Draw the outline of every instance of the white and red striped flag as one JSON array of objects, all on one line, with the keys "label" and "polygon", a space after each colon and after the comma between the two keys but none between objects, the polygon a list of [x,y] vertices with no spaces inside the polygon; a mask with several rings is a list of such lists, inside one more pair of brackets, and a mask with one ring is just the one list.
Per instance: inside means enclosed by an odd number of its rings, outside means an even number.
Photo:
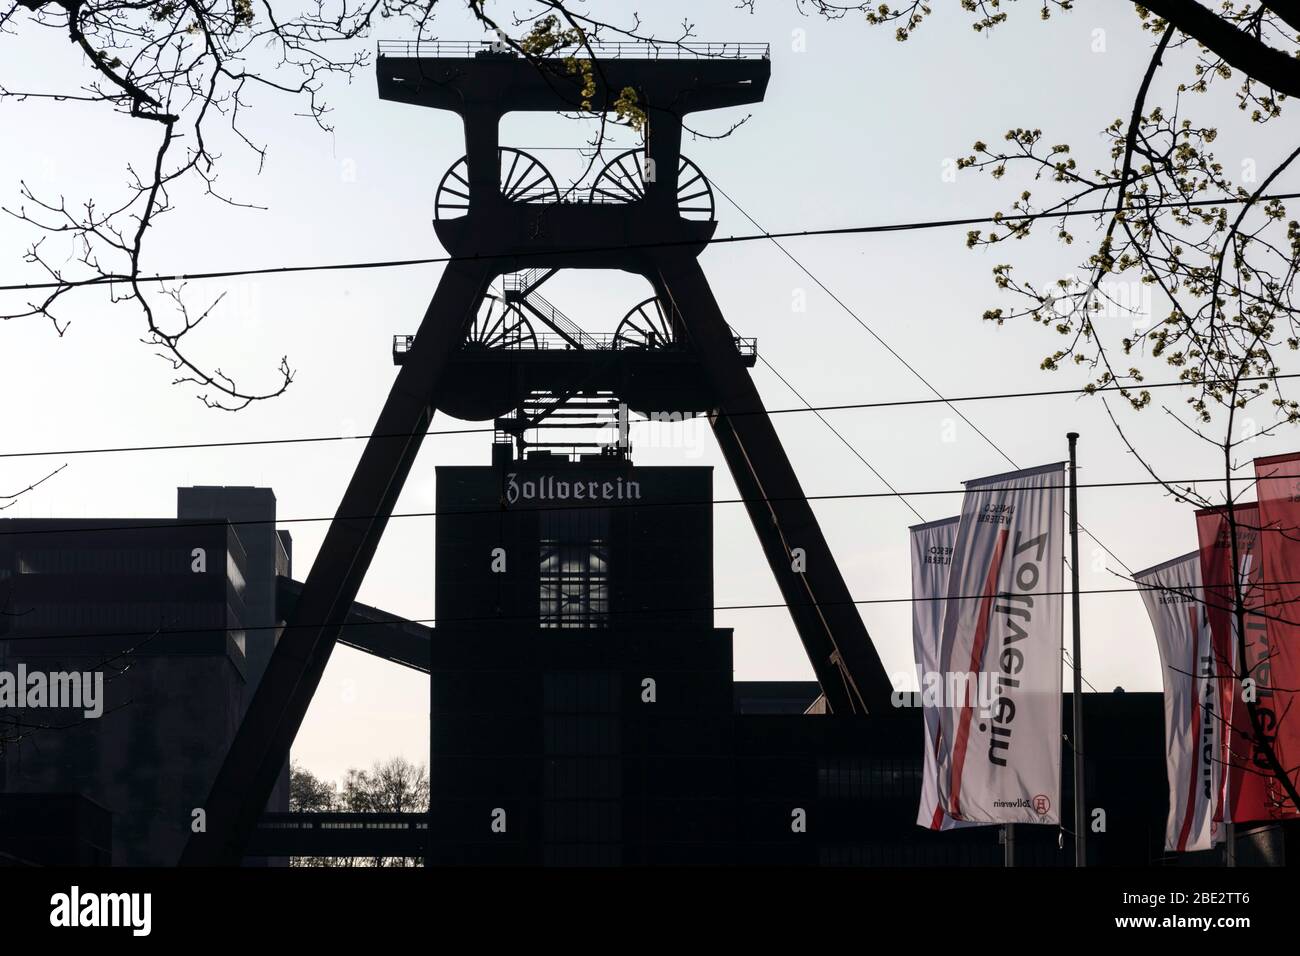
[{"label": "white and red striped flag", "polygon": [[944,830],[964,825],[945,814],[939,800],[937,758],[941,723],[939,690],[942,686],[939,658],[948,577],[960,519],[956,516],[910,527],[912,590],[912,632],[924,725],[924,767],[917,825],[934,830]]},{"label": "white and red striped flag", "polygon": [[1058,823],[1060,806],[1065,464],[1059,463],[968,482],[949,576],[939,663],[945,682],[937,760],[939,798],[946,813],[958,820],[986,823]]},{"label": "white and red striped flag", "polygon": [[1226,724],[1220,709],[1220,678],[1202,586],[1201,553],[1196,551],[1134,575],[1134,580],[1143,587],[1141,595],[1153,625],[1162,667],[1169,808],[1165,844],[1166,850],[1180,852],[1209,849],[1222,838],[1222,825],[1215,822],[1215,810],[1220,806],[1224,778],[1223,769],[1228,763]]}]

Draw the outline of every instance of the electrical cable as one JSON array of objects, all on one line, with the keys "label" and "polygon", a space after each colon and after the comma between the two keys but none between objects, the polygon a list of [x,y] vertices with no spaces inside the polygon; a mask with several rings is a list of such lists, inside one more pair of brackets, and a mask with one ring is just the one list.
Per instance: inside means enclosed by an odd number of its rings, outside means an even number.
[{"label": "electrical cable", "polygon": [[[135,524],[123,523],[42,527],[19,529],[3,527],[6,523],[19,522],[36,525],[78,520],[70,519],[28,517],[0,518],[0,538],[17,535],[37,536],[66,533],[174,530],[178,528],[230,527],[317,523],[338,520],[371,520],[376,514],[336,515],[278,517],[272,520],[250,519],[220,519],[194,520],[166,518],[140,519]],[[747,499],[738,497],[656,502],[636,500],[600,499],[596,504],[576,504],[567,500],[524,498],[528,501],[544,500],[545,508],[527,507],[514,509],[514,513],[537,510],[542,511],[632,510],[745,504]],[[755,502],[810,501],[829,501],[997,493],[1004,490],[996,487],[977,487],[973,488],[899,491],[851,492],[798,496],[757,496],[749,500]],[[389,519],[422,518],[451,518],[511,512],[506,502],[490,508],[399,512],[390,513]],[[1210,478],[1185,480],[1174,482],[1140,479],[1125,481],[1078,483],[1078,489],[1099,489],[1173,485],[1185,486],[1222,482],[1222,475]],[[1024,486],[1020,491],[1043,491],[1068,490],[1068,484]],[[1298,474],[1270,474],[1268,478],[1300,478]],[[604,480],[586,476],[581,483]],[[1254,479],[1241,479],[1249,484]]]},{"label": "electrical cable", "polygon": [[[988,599],[985,593],[926,597],[856,599],[845,601],[789,604],[785,602],[720,605],[611,611],[607,615],[609,619],[664,616],[709,611],[713,612],[786,609],[792,606],[802,607],[847,605],[864,606],[924,603],[935,601],[982,601]],[[155,635],[278,630],[289,625],[277,623],[268,625],[196,626],[166,629],[73,632],[64,634],[0,634],[0,641],[122,637],[146,637]],[[434,626],[440,621],[445,625],[494,622],[503,623],[540,621],[540,616],[535,612],[528,614],[460,617],[456,618],[402,618],[392,621],[336,621],[340,627],[415,624]],[[1229,605],[1220,605],[1176,587],[1153,585],[1139,585],[1131,587],[1080,589],[1080,595],[1138,594],[1156,591],[1174,593],[1217,610],[1233,610]],[[1017,596],[1027,598],[1070,596],[1072,591],[1063,589],[1027,592]],[[1257,610],[1246,610],[1249,617],[1295,623]],[[20,621],[27,612],[7,611],[0,615],[0,620]],[[299,629],[324,626],[327,622],[296,622],[293,627]],[[1300,585],[1298,581],[1271,582],[1269,586]]]},{"label": "electrical cable", "polygon": [[[0,452],[0,459],[47,457],[244,447],[364,440],[373,438],[394,439],[408,439],[407,433],[381,433],[373,432],[346,435],[302,436],[241,440],[88,447]],[[1077,396],[1124,389],[1134,390],[1134,386],[1106,386],[1094,388],[1057,389],[1006,393],[993,393],[944,398],[879,401],[770,409],[762,411],[730,413],[731,418],[745,415],[770,415],[861,410],[996,400],[1008,400],[1073,395]],[[426,430],[425,436],[484,434],[496,432],[493,425],[458,429]],[[1158,389],[1188,386],[1187,382],[1164,382],[1137,386],[1141,389]],[[1263,377],[1244,378],[1239,381],[1300,379],[1300,373],[1288,373],[1269,378]],[[633,420],[632,425],[650,424],[652,419]],[[728,414],[718,413],[718,417],[727,418]]]},{"label": "electrical cable", "polygon": [[[546,256],[659,248],[695,248],[766,240],[829,236],[878,234],[975,225],[1004,224],[1026,221],[1112,214],[1112,208],[1064,209],[1051,213],[1005,214],[863,226],[837,227],[696,239],[550,249],[533,253],[527,250],[467,256],[447,256],[222,270],[131,277],[119,274],[97,276],[86,280],[70,280],[34,283],[12,283],[0,285],[0,292],[9,292],[83,288],[115,284],[146,284],[249,276],[332,271],[349,271],[461,262],[489,262],[499,260],[525,260],[533,256]],[[1223,197],[1201,200],[1184,200],[1145,204],[1143,209],[1160,209],[1228,205],[1300,198],[1300,193],[1284,193],[1253,197]]]}]

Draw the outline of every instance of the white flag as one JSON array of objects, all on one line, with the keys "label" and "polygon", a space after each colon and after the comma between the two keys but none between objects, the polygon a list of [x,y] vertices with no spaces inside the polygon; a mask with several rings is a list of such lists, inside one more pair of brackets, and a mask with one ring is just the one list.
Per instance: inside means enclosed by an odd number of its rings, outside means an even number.
[{"label": "white flag", "polygon": [[949,570],[958,529],[959,516],[911,527],[912,621],[913,642],[924,722],[924,768],[917,820],[917,825],[934,830],[945,830],[964,825],[943,812],[939,799],[937,756],[941,718],[940,712],[942,681],[939,668],[939,651]]},{"label": "white flag", "polygon": [[1163,678],[1167,775],[1169,788],[1169,808],[1165,845],[1167,851],[1207,850],[1220,840],[1222,827],[1212,820],[1223,782],[1224,752],[1223,717],[1217,713],[1218,689],[1217,671],[1207,609],[1203,599],[1200,551],[1196,551],[1134,575],[1134,580],[1147,589],[1140,593],[1153,625],[1160,655]]},{"label": "white flag", "polygon": [[1059,823],[1063,613],[1064,463],[968,482],[949,577],[939,664],[945,682],[938,757],[939,795],[945,811],[955,819],[985,823]]}]

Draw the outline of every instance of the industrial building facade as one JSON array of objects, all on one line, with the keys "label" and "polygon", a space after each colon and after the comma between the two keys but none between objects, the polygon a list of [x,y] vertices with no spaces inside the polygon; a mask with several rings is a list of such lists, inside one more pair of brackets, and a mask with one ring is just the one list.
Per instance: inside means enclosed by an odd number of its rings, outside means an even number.
[{"label": "industrial building facade", "polygon": [[[931,832],[915,825],[922,773],[920,710],[905,693],[885,715],[809,714],[821,691],[817,682],[734,682],[732,631],[714,626],[711,468],[634,466],[624,454],[515,456],[498,444],[491,465],[438,468],[435,556],[436,629],[356,604],[342,640],[354,647],[430,674],[430,814],[373,821],[288,812],[287,786],[277,790],[246,862],[282,862],[287,855],[407,854],[437,865],[612,866],[639,865],[1052,866],[1072,863],[1072,843],[1053,827],[1017,827],[1010,854],[1000,827]],[[268,489],[181,488],[177,520],[24,520],[0,521],[0,582],[7,612],[0,620],[0,670],[104,671],[103,716],[6,709],[0,784],[0,862],[139,865],[175,864],[272,647],[302,585],[291,578],[291,542],[274,527],[274,497]],[[1171,859],[1162,850],[1166,803],[1160,694],[1087,694],[1089,800],[1104,812],[1104,828],[1089,834],[1089,863],[1142,866],[1216,861],[1214,853]],[[1239,863],[1281,863],[1282,835],[1266,832],[1239,843]]]},{"label": "industrial building facade", "polygon": [[[535,451],[520,461],[499,445],[492,466],[437,469],[436,632],[432,652],[430,860],[436,864],[597,865],[684,864],[939,866],[952,865],[1069,865],[1072,845],[1053,827],[1018,826],[1009,857],[1002,828],[984,827],[937,833],[915,825],[922,773],[920,710],[906,694],[891,713],[866,715],[805,714],[819,695],[817,683],[734,683],[732,632],[713,625],[711,468],[639,468],[617,455],[562,456]],[[1090,745],[1088,792],[1104,813],[1104,827],[1090,835],[1090,864],[1169,864],[1162,851],[1165,805],[1161,695],[1116,693],[1085,697]]]},{"label": "industrial building facade", "polygon": [[[275,576],[290,574],[290,538],[275,529],[275,497],[268,488],[180,488],[176,519],[7,519],[0,527],[0,673],[102,675],[103,698],[98,716],[88,717],[84,709],[9,706],[0,712],[0,850],[36,862],[77,862],[90,858],[119,865],[174,865],[276,640]],[[271,801],[273,808],[287,808],[287,777]],[[34,819],[31,801],[53,799],[59,798]],[[88,832],[84,820],[98,821]]]}]

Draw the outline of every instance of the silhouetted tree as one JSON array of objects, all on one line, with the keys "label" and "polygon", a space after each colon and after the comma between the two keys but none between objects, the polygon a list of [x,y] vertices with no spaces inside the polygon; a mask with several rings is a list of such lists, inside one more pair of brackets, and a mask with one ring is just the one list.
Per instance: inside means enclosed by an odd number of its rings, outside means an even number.
[{"label": "silhouetted tree", "polygon": [[16,504],[18,499],[34,490],[52,478],[68,466],[64,464],[46,474],[45,476],[23,487],[9,493],[0,494],[0,511],[6,510]]},{"label": "silhouetted tree", "polygon": [[[1091,370],[1090,392],[1114,387],[1135,411],[1153,403],[1143,365],[1154,362],[1175,370],[1187,393],[1182,415],[1167,407],[1166,413],[1215,450],[1223,464],[1221,498],[1165,479],[1109,416],[1130,450],[1173,497],[1200,507],[1224,503],[1233,558],[1233,610],[1241,669],[1232,678],[1256,680],[1261,693],[1271,692],[1264,670],[1246,664],[1248,585],[1238,557],[1236,506],[1254,480],[1238,478],[1242,445],[1300,420],[1300,405],[1285,394],[1280,357],[1300,347],[1295,281],[1300,261],[1300,226],[1274,194],[1300,154],[1299,144],[1264,170],[1248,159],[1237,182],[1211,150],[1219,130],[1192,117],[1198,98],[1212,95],[1240,70],[1240,84],[1230,95],[1255,126],[1279,118],[1285,96],[1300,91],[1300,41],[1290,5],[1224,3],[1216,14],[1196,2],[1168,1],[1137,6],[1138,21],[1155,39],[1127,118],[1118,118],[1102,131],[1107,157],[1088,171],[1067,142],[1030,127],[1011,129],[995,147],[980,141],[956,165],[1016,183],[1019,193],[991,230],[969,232],[967,246],[988,249],[1010,240],[1022,241],[1046,226],[1058,242],[1072,246],[1091,222],[1078,275],[1037,283],[1019,278],[1012,263],[994,265],[994,282],[1015,304],[988,309],[983,318],[998,324],[1026,318],[1065,340],[1041,362],[1049,372],[1068,362]],[[1280,783],[1293,807],[1300,805],[1293,768],[1284,767],[1274,751],[1272,718],[1247,694],[1255,754],[1234,756],[1251,772],[1269,773]],[[970,5],[981,15],[975,29],[992,30],[1007,18],[999,5]],[[1162,67],[1179,71],[1171,82],[1157,83]],[[900,40],[921,21],[909,19]],[[1152,316],[1142,314],[1145,299],[1152,301]],[[1100,210],[1079,219],[1078,210]],[[1258,609],[1276,614],[1296,609]]]},{"label": "silhouetted tree", "polygon": [[[245,147],[261,170],[268,150],[247,133],[244,121],[258,94],[281,99],[289,112],[308,116],[321,130],[330,130],[324,87],[328,79],[350,80],[370,59],[364,39],[377,18],[402,18],[420,38],[430,37],[437,0],[344,0],[339,4],[305,0],[288,11],[248,0],[206,0],[124,3],[108,0],[0,0],[0,34],[14,34],[18,43],[35,31],[53,31],[70,41],[65,86],[35,90],[9,77],[0,77],[0,102],[34,100],[96,104],[158,131],[151,155],[128,164],[121,192],[70,200],[67,195],[39,195],[22,182],[19,202],[3,209],[36,231],[25,257],[43,279],[28,286],[29,298],[20,308],[0,308],[0,319],[44,317],[61,337],[68,328],[64,301],[71,292],[97,286],[106,287],[114,303],[134,303],[144,316],[146,343],[173,368],[176,384],[191,385],[208,406],[235,411],[285,392],[294,374],[286,356],[280,360],[276,379],[264,388],[246,389],[221,367],[209,368],[191,354],[185,339],[210,316],[221,295],[193,309],[183,294],[184,282],[154,283],[143,263],[151,227],[174,208],[172,196],[193,188],[225,205],[247,206],[219,186],[223,144]],[[598,105],[603,128],[605,104],[591,103],[598,66],[594,57],[577,55],[604,28],[600,21],[568,11],[563,3],[532,3],[533,12],[512,19],[521,36],[510,38],[478,0],[464,0],[470,10],[508,46],[541,66],[578,80],[573,109],[586,112]],[[644,118],[630,91],[618,91],[611,109],[638,129]],[[620,29],[621,35],[637,35],[635,24]]]},{"label": "silhouetted tree", "polygon": [[[350,768],[341,787],[322,780],[299,764],[291,764],[290,785],[290,810],[297,812],[338,811],[384,813],[424,813],[429,808],[429,777],[425,766],[414,764],[399,755],[384,761],[376,762],[370,770]],[[352,857],[318,858],[291,858],[291,866],[387,866],[410,867],[422,865],[422,859],[413,857]]]},{"label": "silhouetted tree", "polygon": [[291,762],[289,810],[296,812],[321,812],[337,809],[338,799],[337,787],[333,784],[316,777],[312,772],[296,762]]}]

